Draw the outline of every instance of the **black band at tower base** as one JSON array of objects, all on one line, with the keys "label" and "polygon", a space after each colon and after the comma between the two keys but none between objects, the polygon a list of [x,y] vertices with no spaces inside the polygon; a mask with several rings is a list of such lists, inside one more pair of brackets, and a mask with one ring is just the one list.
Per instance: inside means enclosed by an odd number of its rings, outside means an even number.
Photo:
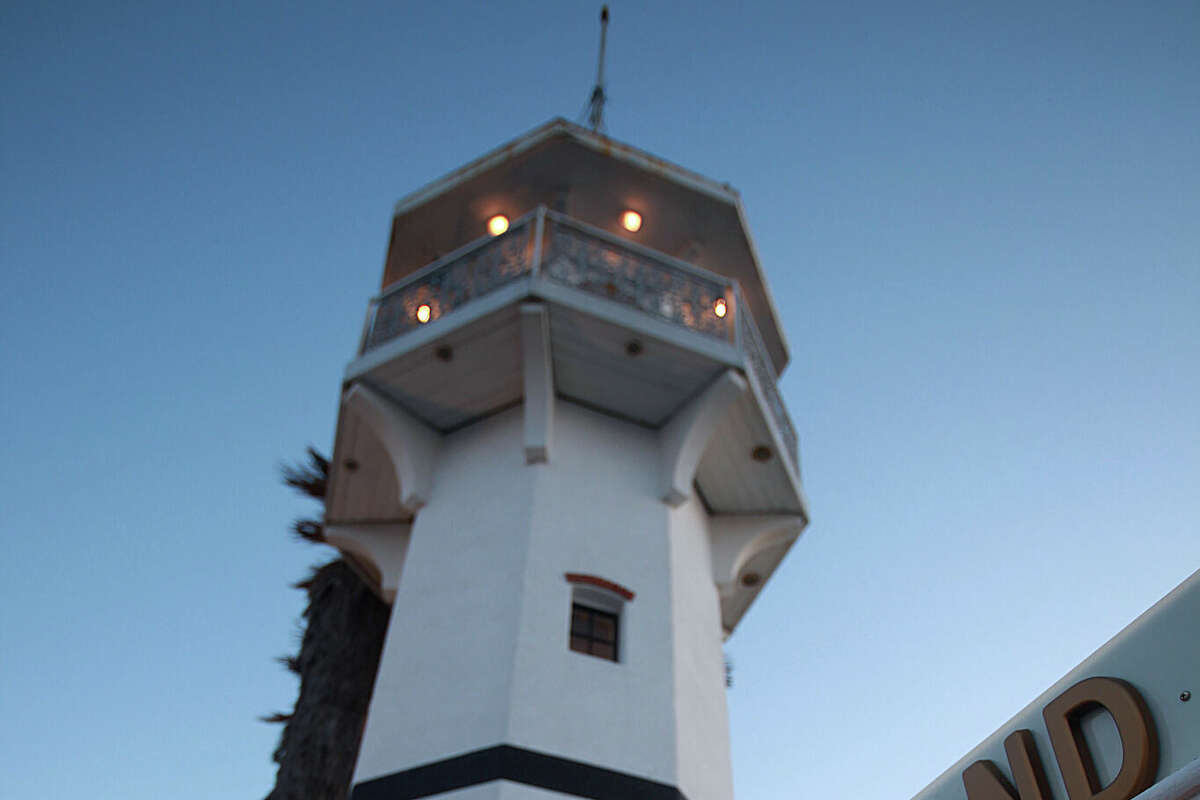
[{"label": "black band at tower base", "polygon": [[502,779],[591,800],[687,800],[677,787],[585,763],[507,745],[498,745],[372,779],[355,785],[350,800],[415,800],[437,794]]}]

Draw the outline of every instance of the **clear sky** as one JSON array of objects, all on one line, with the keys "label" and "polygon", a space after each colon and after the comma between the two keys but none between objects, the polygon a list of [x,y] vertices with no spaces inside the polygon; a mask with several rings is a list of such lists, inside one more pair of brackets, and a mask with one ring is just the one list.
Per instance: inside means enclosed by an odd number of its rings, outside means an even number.
[{"label": "clear sky", "polygon": [[[737,798],[907,799],[1200,565],[1200,7],[1195,3],[625,3],[611,2],[608,129],[617,138],[739,188],[793,351],[782,389],[799,432],[813,521],[729,643],[736,681],[730,695]],[[599,3],[8,2],[0,4],[0,527],[0,798],[259,798],[271,787],[276,729],[255,717],[291,706],[296,682],[271,659],[294,649],[301,594],[287,587],[324,555],[288,539],[288,521],[312,509],[278,484],[279,463],[331,444],[341,370],[354,351],[368,297],[377,288],[394,200],[553,116],[579,117],[593,81]]]}]

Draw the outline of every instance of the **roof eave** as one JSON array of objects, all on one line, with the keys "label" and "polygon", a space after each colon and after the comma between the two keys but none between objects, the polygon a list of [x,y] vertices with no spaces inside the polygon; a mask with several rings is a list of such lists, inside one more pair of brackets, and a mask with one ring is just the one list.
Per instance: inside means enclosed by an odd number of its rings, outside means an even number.
[{"label": "roof eave", "polygon": [[451,172],[399,200],[394,207],[394,214],[399,215],[422,205],[466,182],[476,176],[491,170],[557,136],[566,136],[588,148],[670,180],[675,183],[737,207],[740,203],[738,192],[727,184],[717,182],[641,150],[593,132],[561,118],[555,118],[542,125]]}]

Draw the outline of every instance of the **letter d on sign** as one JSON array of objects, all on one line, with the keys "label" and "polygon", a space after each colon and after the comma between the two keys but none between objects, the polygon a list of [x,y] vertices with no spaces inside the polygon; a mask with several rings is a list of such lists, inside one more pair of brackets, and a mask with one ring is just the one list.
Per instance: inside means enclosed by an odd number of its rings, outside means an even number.
[{"label": "letter d on sign", "polygon": [[[1043,711],[1044,720],[1070,800],[1129,800],[1152,784],[1158,768],[1158,745],[1156,731],[1144,700],[1133,686],[1117,678],[1092,677],[1077,683],[1048,704]],[[1080,728],[1080,720],[1083,714],[1097,707],[1103,708],[1113,717],[1122,742],[1122,762],[1119,772],[1107,787],[1100,787],[1093,760]]]}]

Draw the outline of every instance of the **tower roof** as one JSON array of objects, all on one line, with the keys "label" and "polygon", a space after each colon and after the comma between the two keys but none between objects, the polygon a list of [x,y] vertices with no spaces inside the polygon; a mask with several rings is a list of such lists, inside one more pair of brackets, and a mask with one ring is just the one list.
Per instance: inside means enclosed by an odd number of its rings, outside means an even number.
[{"label": "tower roof", "polygon": [[[762,271],[737,191],[727,184],[717,182],[631,146],[593,132],[558,117],[501,146],[401,199],[396,205],[383,283],[385,287],[483,234],[485,220],[498,213],[514,219],[540,205],[572,215],[604,230],[738,281],[758,325],[776,373],[782,372],[789,359],[789,349],[771,293]],[[626,208],[640,212],[647,223],[634,235],[620,227],[619,216]]]}]

